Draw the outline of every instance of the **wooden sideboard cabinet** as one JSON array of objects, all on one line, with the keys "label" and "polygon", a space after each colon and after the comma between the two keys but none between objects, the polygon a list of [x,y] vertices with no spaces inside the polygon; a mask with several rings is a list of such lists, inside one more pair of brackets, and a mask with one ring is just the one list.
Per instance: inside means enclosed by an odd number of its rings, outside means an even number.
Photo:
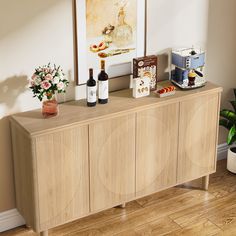
[{"label": "wooden sideboard cabinet", "polygon": [[176,184],[177,168],[177,155],[178,151],[177,147],[178,137],[179,109],[179,102],[175,102],[170,104],[159,107],[150,108],[139,112],[137,112],[137,123],[136,138],[137,136],[136,145],[136,196],[139,197],[150,194],[167,187],[173,186]]},{"label": "wooden sideboard cabinet", "polygon": [[40,110],[31,111],[17,114],[11,117],[11,123],[17,208],[29,226],[42,235],[47,235],[48,229],[130,201],[197,178],[203,178],[203,188],[207,189],[210,174],[215,172],[216,168],[218,125],[221,88],[209,82],[206,86],[197,90],[185,91],[177,90],[175,96],[160,99],[153,94],[148,97],[137,99],[131,97],[131,91],[127,90],[111,93],[108,105],[98,105],[93,108],[88,108],[84,100],[65,103],[60,105],[60,115],[50,119],[43,119]]},{"label": "wooden sideboard cabinet", "polygon": [[77,126],[59,131],[55,131],[43,134],[33,137],[29,137],[17,124],[12,123],[12,133],[14,160],[15,179],[17,207],[20,212],[24,217],[28,225],[32,226],[35,231],[44,231],[48,229],[53,225],[59,225],[86,215],[90,213],[89,204],[89,171],[88,148],[88,125]]},{"label": "wooden sideboard cabinet", "polygon": [[215,159],[216,155],[216,151],[215,147],[217,138],[218,128],[218,116],[213,114],[218,114],[219,98],[219,94],[207,94],[197,98],[192,98],[188,100],[180,102],[179,134],[178,155],[178,165],[177,182],[180,183],[185,182],[191,179],[195,179],[200,176],[204,176],[212,172],[216,169],[216,163]]},{"label": "wooden sideboard cabinet", "polygon": [[115,206],[134,198],[135,196],[135,114],[131,114],[123,116],[106,119],[89,124],[89,139],[90,161],[90,197],[91,211],[94,212]]}]

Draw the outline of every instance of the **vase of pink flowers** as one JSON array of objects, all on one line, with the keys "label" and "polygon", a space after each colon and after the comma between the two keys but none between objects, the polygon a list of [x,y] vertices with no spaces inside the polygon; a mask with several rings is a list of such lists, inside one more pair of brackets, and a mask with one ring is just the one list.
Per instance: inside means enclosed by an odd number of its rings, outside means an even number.
[{"label": "vase of pink flowers", "polygon": [[29,85],[34,95],[33,97],[37,97],[41,102],[42,100],[42,114],[44,118],[47,118],[52,117],[57,115],[59,111],[58,108],[58,103],[56,98],[56,94],[59,93],[65,93],[66,91],[66,87],[68,86],[69,82],[65,77],[64,73],[60,66],[58,68],[55,64],[53,67],[50,64],[46,65],[36,68],[35,71],[30,80],[30,85]]}]

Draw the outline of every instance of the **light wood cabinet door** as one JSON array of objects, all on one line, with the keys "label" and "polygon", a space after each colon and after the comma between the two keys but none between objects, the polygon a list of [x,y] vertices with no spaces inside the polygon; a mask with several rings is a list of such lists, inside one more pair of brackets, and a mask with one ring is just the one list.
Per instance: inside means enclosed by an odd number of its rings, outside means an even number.
[{"label": "light wood cabinet door", "polygon": [[179,138],[178,163],[178,182],[181,183],[209,174],[215,171],[216,165],[216,147],[218,127],[218,112],[219,96],[216,92],[215,94],[211,94],[197,97],[184,101],[180,103],[180,115]]},{"label": "light wood cabinet door", "polygon": [[128,115],[95,122],[89,126],[89,138],[90,160],[90,189],[91,211],[96,211],[118,205],[133,198],[135,194],[135,114]]},{"label": "light wood cabinet door", "polygon": [[36,137],[35,145],[37,164],[37,178],[38,194],[39,220],[41,230],[47,229],[83,216],[89,214],[89,178],[88,155],[88,126],[83,126],[72,128]]},{"label": "light wood cabinet door", "polygon": [[177,176],[176,170],[177,166],[177,150],[178,128],[179,107],[179,103],[176,103],[146,110],[137,113],[137,127],[136,162],[136,197],[147,195],[155,192],[166,187],[175,185]]}]

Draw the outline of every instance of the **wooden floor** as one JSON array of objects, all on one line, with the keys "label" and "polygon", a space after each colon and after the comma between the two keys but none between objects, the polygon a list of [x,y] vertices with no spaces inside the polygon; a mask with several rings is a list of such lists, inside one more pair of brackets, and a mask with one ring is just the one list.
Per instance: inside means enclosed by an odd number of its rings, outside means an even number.
[{"label": "wooden floor", "polygon": [[[121,236],[152,235],[185,235],[189,236],[224,235],[236,236],[236,176],[226,171],[226,162],[221,160],[218,164],[217,173],[210,177],[210,184],[208,192],[203,191],[198,188],[200,181],[196,181],[190,184],[183,186],[179,186],[139,200],[128,203],[126,209],[114,208],[83,219],[61,226],[49,231],[49,236],[62,235],[73,236],[78,235],[84,236],[115,235]],[[24,227],[20,227],[13,230],[0,234],[3,236],[35,236],[36,234]]]}]

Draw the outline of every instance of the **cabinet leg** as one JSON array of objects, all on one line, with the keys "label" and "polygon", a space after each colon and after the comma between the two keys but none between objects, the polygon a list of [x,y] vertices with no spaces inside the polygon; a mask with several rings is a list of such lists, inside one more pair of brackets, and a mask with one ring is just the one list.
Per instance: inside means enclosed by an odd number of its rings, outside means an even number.
[{"label": "cabinet leg", "polygon": [[48,230],[42,232],[41,231],[40,236],[48,236]]},{"label": "cabinet leg", "polygon": [[121,208],[125,208],[126,207],[126,203],[122,203],[124,204],[120,205]]},{"label": "cabinet leg", "polygon": [[209,182],[209,175],[202,177],[202,188],[207,191],[208,190]]}]

